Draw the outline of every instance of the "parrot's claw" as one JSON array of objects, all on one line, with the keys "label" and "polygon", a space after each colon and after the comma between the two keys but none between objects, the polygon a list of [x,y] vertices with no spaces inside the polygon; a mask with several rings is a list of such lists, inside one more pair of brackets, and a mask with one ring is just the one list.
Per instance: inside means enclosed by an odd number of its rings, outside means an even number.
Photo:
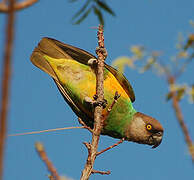
[{"label": "parrot's claw", "polygon": [[105,109],[108,103],[106,99],[101,100],[103,101],[95,101],[94,106],[102,106],[103,108],[104,109]]},{"label": "parrot's claw", "polygon": [[97,95],[95,95],[93,96],[94,100],[93,101],[90,97],[86,96],[84,99],[85,102],[91,104],[95,107],[98,106],[102,106],[104,110],[104,107],[105,109],[107,105],[107,101],[108,100],[104,99],[101,101],[97,101],[97,97],[98,99]]},{"label": "parrot's claw", "polygon": [[96,93],[93,97],[94,100],[97,100],[98,96]]},{"label": "parrot's claw", "polygon": [[93,97],[94,100],[96,101],[94,105],[99,105],[103,107],[103,109],[105,109],[108,103],[106,99],[104,99],[101,101],[97,101],[98,97],[98,96],[96,93]]},{"label": "parrot's claw", "polygon": [[98,59],[92,58],[88,60],[88,65],[92,66],[97,64],[97,60]]},{"label": "parrot's claw", "polygon": [[87,95],[84,99],[85,102],[87,103],[94,104],[96,102],[89,97]]}]

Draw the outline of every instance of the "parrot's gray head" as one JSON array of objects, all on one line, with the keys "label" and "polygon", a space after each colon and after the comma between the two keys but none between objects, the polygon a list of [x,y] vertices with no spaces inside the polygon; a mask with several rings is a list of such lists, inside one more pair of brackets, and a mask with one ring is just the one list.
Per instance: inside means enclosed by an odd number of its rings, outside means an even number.
[{"label": "parrot's gray head", "polygon": [[155,148],[160,145],[163,135],[163,128],[161,124],[155,119],[142,113],[138,112],[137,111],[134,115],[132,120],[127,128],[125,132],[126,138],[126,140],[136,142],[142,144],[154,145],[153,146],[152,148]]}]

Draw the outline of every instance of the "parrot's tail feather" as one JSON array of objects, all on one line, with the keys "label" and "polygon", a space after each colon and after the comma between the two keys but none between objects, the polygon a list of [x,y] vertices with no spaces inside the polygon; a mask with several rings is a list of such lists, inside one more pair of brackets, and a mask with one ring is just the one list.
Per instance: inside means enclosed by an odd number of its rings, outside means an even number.
[{"label": "parrot's tail feather", "polygon": [[31,62],[36,66],[41,69],[45,72],[49,74],[52,77],[57,80],[58,79],[54,71],[47,61],[45,60],[44,55],[40,50],[38,47],[36,48],[35,48],[30,58]]},{"label": "parrot's tail feather", "polygon": [[59,46],[57,46],[56,42],[51,39],[45,37],[40,41],[38,45],[34,50],[32,54],[30,59],[33,64],[47,73],[56,80],[58,80],[58,79],[54,71],[47,61],[46,62],[45,56],[48,56],[57,59],[65,58],[72,59],[69,55],[62,50]]},{"label": "parrot's tail feather", "polygon": [[44,54],[50,57],[57,59],[61,59],[63,58],[68,59],[72,59],[72,57],[67,54],[58,44],[58,41],[55,40],[50,38],[44,37],[39,43],[37,48]]}]

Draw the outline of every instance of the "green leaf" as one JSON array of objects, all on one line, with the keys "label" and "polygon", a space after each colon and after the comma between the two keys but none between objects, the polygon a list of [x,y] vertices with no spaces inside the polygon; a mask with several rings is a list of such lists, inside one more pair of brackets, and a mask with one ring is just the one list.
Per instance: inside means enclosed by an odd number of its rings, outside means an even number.
[{"label": "green leaf", "polygon": [[106,11],[113,16],[115,16],[115,13],[113,11],[106,3],[99,0],[97,2],[97,3],[99,6],[100,7]]},{"label": "green leaf", "polygon": [[88,16],[91,11],[92,8],[88,9],[77,21],[73,24],[79,24]]},{"label": "green leaf", "polygon": [[100,24],[104,25],[104,21],[103,16],[99,8],[98,8],[94,6],[93,7],[94,13],[96,14],[100,23]]},{"label": "green leaf", "polygon": [[[89,4],[90,4],[91,0],[87,0],[87,1],[81,9],[73,16],[72,20],[74,20],[76,18],[85,11]],[[87,10],[87,12],[88,12],[88,11]],[[81,18],[80,17],[80,19],[81,19]]]}]

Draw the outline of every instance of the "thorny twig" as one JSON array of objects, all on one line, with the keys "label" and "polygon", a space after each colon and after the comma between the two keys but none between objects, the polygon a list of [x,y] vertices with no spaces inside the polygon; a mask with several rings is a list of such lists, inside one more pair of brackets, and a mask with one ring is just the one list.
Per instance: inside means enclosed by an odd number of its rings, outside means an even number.
[{"label": "thorny twig", "polygon": [[35,145],[35,147],[40,157],[45,164],[48,170],[51,174],[51,178],[55,180],[60,180],[60,176],[59,176],[57,171],[53,164],[52,163],[49,159],[45,151],[43,144],[39,142],[38,141]]},{"label": "thorny twig", "polygon": [[[27,1],[19,2],[14,4],[13,10],[16,11],[22,10],[32,5],[38,1],[39,0],[25,0]],[[0,12],[7,13],[9,13],[9,6],[5,3],[7,2],[2,1],[0,4]]]},{"label": "thorny twig", "polygon": [[112,172],[108,171],[104,171],[92,170],[92,174],[97,173],[103,175],[108,175]]},{"label": "thorny twig", "polygon": [[[102,117],[101,119],[103,107],[99,104],[95,107],[94,114],[94,126],[92,136],[92,142],[90,148],[89,150],[88,148],[88,155],[86,163],[83,172],[82,170],[81,180],[88,180],[92,172],[95,159],[96,159],[96,156],[99,140],[102,127]],[[103,83],[104,77],[104,61],[106,57],[103,51],[104,49],[104,44],[103,27],[104,26],[100,25],[98,31],[98,46],[99,46],[96,52],[98,56],[98,60],[96,78],[96,86],[97,102],[103,101],[104,97]]]},{"label": "thorny twig", "polygon": [[121,139],[116,143],[112,145],[101,151],[96,154],[97,156],[115,147],[122,143],[123,143],[124,139],[123,137],[122,139]]}]

